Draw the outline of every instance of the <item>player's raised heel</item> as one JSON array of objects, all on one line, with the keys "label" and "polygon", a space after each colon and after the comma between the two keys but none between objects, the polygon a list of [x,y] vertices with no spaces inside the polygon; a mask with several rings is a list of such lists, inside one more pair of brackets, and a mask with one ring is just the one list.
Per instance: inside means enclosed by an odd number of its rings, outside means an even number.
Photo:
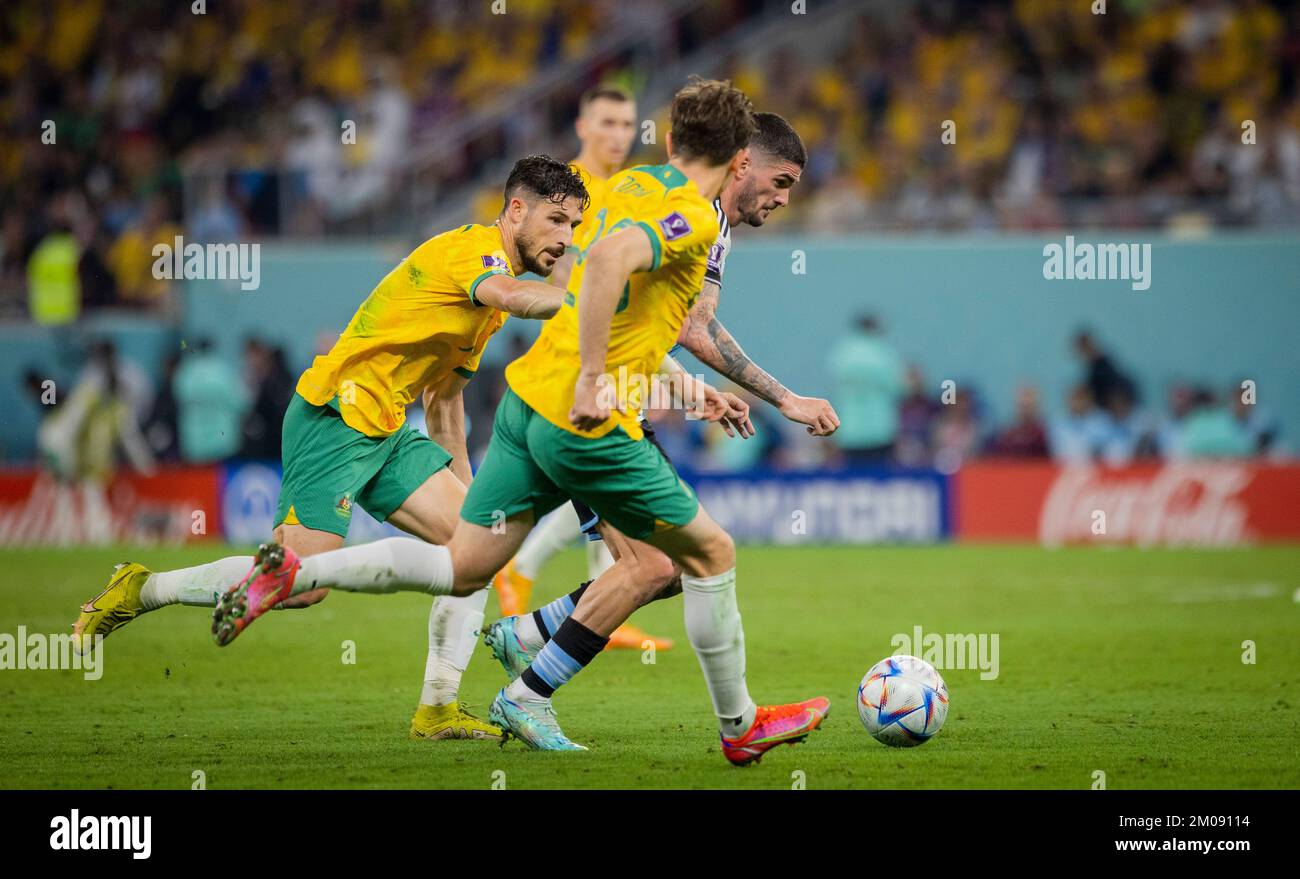
[{"label": "player's raised heel", "polygon": [[300,564],[297,555],[289,548],[273,542],[260,545],[249,574],[220,598],[213,613],[212,633],[218,646],[226,646],[262,614],[290,596],[295,576]]},{"label": "player's raised heel", "polygon": [[538,651],[529,650],[521,641],[516,630],[516,623],[519,617],[507,616],[494,622],[485,629],[483,634],[484,642],[490,649],[494,658],[500,663],[512,680],[520,675],[530,666]]}]

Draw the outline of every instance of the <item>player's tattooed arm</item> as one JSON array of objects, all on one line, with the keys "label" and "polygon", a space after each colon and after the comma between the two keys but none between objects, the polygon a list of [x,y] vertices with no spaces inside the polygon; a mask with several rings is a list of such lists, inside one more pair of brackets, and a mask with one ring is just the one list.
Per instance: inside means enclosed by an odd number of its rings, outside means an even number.
[{"label": "player's tattooed arm", "polygon": [[465,428],[463,390],[468,380],[456,373],[452,373],[441,385],[425,388],[422,400],[425,411],[426,427],[429,437],[443,447],[453,458],[448,468],[467,486],[473,478],[468,458]]},{"label": "player's tattooed arm", "polygon": [[564,290],[549,283],[515,278],[505,274],[491,275],[479,283],[474,295],[475,302],[499,309],[517,317],[543,319],[553,316],[563,304]]},{"label": "player's tattooed arm", "polygon": [[828,436],[839,427],[839,419],[829,401],[820,398],[804,397],[793,393],[775,378],[752,361],[717,317],[716,311],[720,295],[720,285],[706,280],[677,340],[702,362],[778,409],[786,418],[806,426],[809,433],[815,436]]},{"label": "player's tattooed arm", "polygon": [[705,364],[770,404],[779,407],[782,400],[791,393],[776,379],[752,361],[716,316],[716,310],[720,294],[720,285],[706,280],[677,340]]}]

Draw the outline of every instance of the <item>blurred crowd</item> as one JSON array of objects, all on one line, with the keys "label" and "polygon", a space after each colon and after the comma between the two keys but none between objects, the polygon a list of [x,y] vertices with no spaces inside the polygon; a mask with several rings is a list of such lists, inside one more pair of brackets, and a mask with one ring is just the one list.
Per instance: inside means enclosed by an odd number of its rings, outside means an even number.
[{"label": "blurred crowd", "polygon": [[[361,0],[311,5],[235,0],[207,3],[200,15],[187,3],[111,3],[106,0],[9,0],[0,6],[0,317],[28,314],[42,323],[69,323],[85,308],[124,306],[166,312],[168,283],[151,276],[151,247],[183,233],[190,242],[236,241],[274,234],[319,235],[399,194],[434,191],[473,179],[510,132],[494,132],[456,152],[440,153],[417,181],[398,173],[444,130],[532,81],[541,72],[577,58],[616,31],[632,32],[643,16],[615,0],[510,0],[508,14],[492,15],[488,4],[458,0]],[[750,2],[731,0],[685,18],[659,42],[690,47],[701,29],[718,18],[744,20]],[[564,115],[589,82],[562,83]],[[550,125],[550,118],[528,118],[524,126]]]},{"label": "blurred crowd", "polygon": [[[637,89],[657,67],[707,47],[737,26],[788,11],[788,3],[746,0],[691,5],[667,27],[652,3],[578,0],[510,0],[507,16],[463,0],[346,0],[312,6],[239,0],[203,4],[74,0],[9,0],[0,6],[0,317],[67,325],[90,309],[127,308],[175,320],[178,297],[151,271],[155,243],[236,241],[270,234],[323,235],[414,190],[445,191],[479,180],[520,142],[570,145],[576,97],[595,80],[619,80]],[[810,162],[793,202],[768,225],[827,233],[867,229],[958,230],[1300,223],[1300,3],[1277,0],[1110,0],[1101,16],[1084,0],[937,0],[872,5],[810,39],[750,42],[717,57],[715,74],[729,76],[763,108],[790,117],[809,147]],[[969,457],[988,454],[1120,462],[1142,458],[1267,453],[1276,446],[1276,422],[1232,387],[1173,386],[1158,407],[1087,332],[1073,342],[1082,372],[1059,417],[1042,414],[1038,387],[1017,389],[1012,424],[993,424],[977,388],[955,386],[948,397],[891,351],[880,326],[866,319],[831,351],[827,365],[845,426],[834,444],[810,443],[759,405],[757,441],[737,444],[670,413],[652,413],[669,450],[698,469],[739,470],[761,462],[784,467],[883,461],[954,468]],[[298,371],[273,345],[250,339],[240,366],[198,342],[167,362],[155,389],[108,344],[96,349],[74,393],[42,411],[50,449],[109,444],[134,461],[278,457],[279,417]],[[442,132],[572,62],[576,72],[503,127],[479,132],[413,179],[400,177],[410,155],[425,154]],[[468,393],[471,423],[490,419],[501,377],[488,367]],[[638,45],[594,62],[584,56],[632,29]],[[661,161],[651,145],[636,159]]]},{"label": "blurred crowd", "polygon": [[[188,3],[109,4],[106,0],[9,0],[0,13],[0,315],[29,312],[44,323],[65,323],[83,307],[118,305],[167,311],[166,284],[150,275],[150,246],[181,232],[198,243],[279,233],[315,235],[414,192],[437,192],[478,179],[521,143],[569,144],[575,96],[597,76],[637,84],[673,58],[684,57],[761,14],[788,15],[787,4],[750,0],[691,5],[678,18],[655,16],[658,5],[570,0],[510,0],[508,15],[487,15],[482,4],[445,0],[353,0],[316,6],[225,0],[196,15]],[[1275,0],[1111,0],[1102,16],[1079,0],[944,0],[866,9],[848,21],[830,18],[815,40],[768,41],[717,57],[718,73],[732,77],[761,107],[791,117],[811,150],[799,196],[773,223],[827,232],[866,229],[1037,229],[1090,226],[1281,224],[1300,222],[1300,4]],[[471,137],[408,177],[406,163],[456,124],[569,62],[576,72],[511,120]],[[595,60],[587,55],[633,28],[643,35],[635,48]]]},{"label": "blurred crowd", "polygon": [[40,367],[29,367],[22,379],[40,419],[36,445],[42,467],[63,479],[105,483],[122,463],[139,472],[152,473],[159,464],[208,464],[234,458],[279,460],[281,423],[298,374],[290,370],[281,347],[250,337],[243,344],[241,365],[217,353],[209,341],[201,339],[164,358],[159,381],[153,383],[141,365],[120,354],[114,342],[106,338],[92,342],[83,367],[63,391]]},{"label": "blurred crowd", "polygon": [[[1092,3],[1073,0],[956,1],[919,4],[901,20],[887,21],[864,13],[833,54],[786,49],[734,59],[727,72],[758,106],[788,115],[810,146],[810,164],[804,178],[813,198],[795,198],[785,222],[801,222],[820,232],[872,228],[922,229],[1045,229],[1066,225],[1114,228],[1155,225],[1293,224],[1300,221],[1300,4],[1278,0],[1112,0],[1098,16]],[[950,143],[941,139],[942,120],[952,120]]]},{"label": "blurred crowd", "polygon": [[[1285,453],[1275,413],[1255,401],[1253,384],[1241,382],[1215,387],[1175,382],[1162,403],[1145,398],[1138,384],[1088,330],[1080,331],[1069,343],[1079,371],[1061,406],[1049,413],[1034,383],[1004,390],[1014,396],[1008,418],[996,419],[980,389],[962,380],[932,380],[896,351],[876,317],[864,316],[827,350],[825,366],[831,400],[843,424],[829,441],[815,439],[739,388],[721,385],[748,400],[757,432],[750,440],[729,439],[720,429],[686,417],[681,409],[646,410],[658,439],[673,461],[694,472],[738,472],[762,467],[780,470],[896,466],[931,468],[953,473],[972,458],[1048,459],[1064,464],[1093,463],[1115,466],[1150,460],[1265,457]],[[85,365],[68,390],[54,394],[43,370],[31,367],[22,379],[41,418],[37,445],[42,464],[57,475],[104,481],[121,463],[147,473],[161,463],[207,464],[233,459],[279,460],[282,418],[304,364],[289,364],[280,346],[251,337],[243,343],[242,363],[219,353],[203,338],[164,358],[158,383],[106,339],[92,344]],[[502,358],[483,365],[467,387],[465,399],[470,457],[476,464],[486,451],[493,415],[505,386],[504,365],[523,354],[529,343],[522,335],[505,333]],[[424,431],[424,414],[417,402],[408,412],[408,423]],[[323,354],[334,339],[322,335],[316,350]]]},{"label": "blurred crowd", "polygon": [[1006,417],[998,419],[980,389],[965,381],[927,378],[919,366],[907,362],[887,339],[876,317],[864,316],[828,350],[825,366],[832,401],[843,424],[829,441],[813,440],[762,403],[731,386],[750,402],[758,432],[752,441],[739,442],[676,411],[649,412],[660,440],[676,461],[704,472],[735,472],[759,466],[777,469],[906,466],[956,472],[964,462],[978,458],[1051,460],[1057,463],[1119,466],[1146,461],[1285,456],[1277,414],[1256,402],[1254,386],[1246,380],[1213,387],[1177,381],[1167,388],[1164,403],[1144,398],[1138,384],[1088,330],[1080,331],[1069,344],[1080,371],[1059,407],[1044,407],[1039,387],[1031,382],[1003,391],[1012,396]]}]

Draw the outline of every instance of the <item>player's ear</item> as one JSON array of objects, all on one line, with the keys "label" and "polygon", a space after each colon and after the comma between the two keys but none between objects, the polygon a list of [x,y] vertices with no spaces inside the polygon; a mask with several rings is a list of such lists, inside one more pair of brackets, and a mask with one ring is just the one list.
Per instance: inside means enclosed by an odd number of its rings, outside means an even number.
[{"label": "player's ear", "polygon": [[517,224],[521,222],[527,214],[528,210],[528,203],[523,199],[517,196],[513,196],[510,200],[507,210],[507,214],[511,221]]},{"label": "player's ear", "polygon": [[674,154],[672,135],[669,131],[665,136],[665,146],[668,158],[671,158]]},{"label": "player's ear", "polygon": [[752,165],[749,147],[744,147],[733,158],[731,164],[731,170],[734,176],[738,179],[742,179]]}]

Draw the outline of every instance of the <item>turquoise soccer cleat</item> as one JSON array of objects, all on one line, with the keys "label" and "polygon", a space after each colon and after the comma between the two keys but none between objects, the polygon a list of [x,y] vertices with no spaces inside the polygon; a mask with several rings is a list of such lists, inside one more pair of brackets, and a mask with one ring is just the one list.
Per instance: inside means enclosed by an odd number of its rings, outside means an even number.
[{"label": "turquoise soccer cleat", "polygon": [[515,625],[519,617],[515,616],[507,616],[496,621],[484,630],[484,642],[491,650],[492,654],[503,667],[512,680],[519,677],[531,664],[536,657],[537,651],[528,649],[520,640],[516,631]]},{"label": "turquoise soccer cleat", "polygon": [[554,710],[549,699],[543,702],[527,701],[516,702],[510,699],[503,688],[497,695],[489,709],[489,721],[499,727],[507,734],[518,738],[533,750],[562,751],[586,751],[585,747],[569,740],[559,727]]}]

